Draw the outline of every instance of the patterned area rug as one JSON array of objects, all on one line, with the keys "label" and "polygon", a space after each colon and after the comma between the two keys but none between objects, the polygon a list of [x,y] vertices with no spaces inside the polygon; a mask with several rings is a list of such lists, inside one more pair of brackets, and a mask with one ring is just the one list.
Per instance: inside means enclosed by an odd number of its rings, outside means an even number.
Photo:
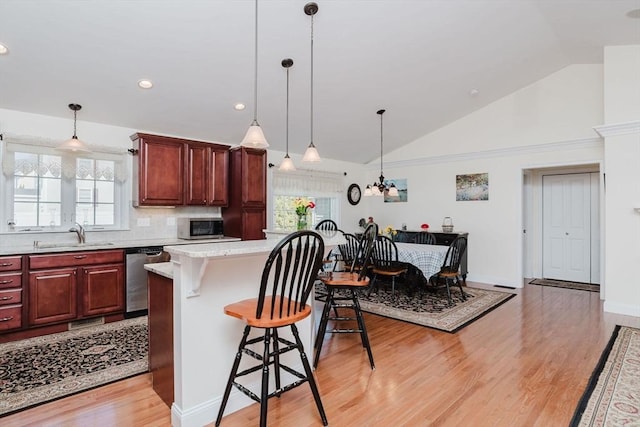
[{"label": "patterned area rug", "polygon": [[111,323],[8,343],[0,344],[0,416],[83,391],[141,373],[148,371],[148,338],[147,316]]},{"label": "patterned area rug", "polygon": [[571,427],[584,426],[604,426],[608,427],[627,426],[640,426],[640,329],[617,325],[588,384],[585,392],[580,401],[570,425]]},{"label": "patterned area rug", "polygon": [[593,292],[600,292],[600,286],[596,284],[583,283],[566,281],[551,279],[534,279],[528,283],[530,284],[544,286],[558,287],[563,288],[571,289],[582,290]]},{"label": "patterned area rug", "polygon": [[[392,295],[389,289],[381,287],[377,291],[368,296],[368,290],[359,291],[359,299],[362,310],[374,314],[408,322],[452,333],[469,324],[513,297],[516,294],[475,288],[463,287],[467,296],[466,302],[462,299],[458,288],[452,290],[453,307],[448,305],[446,290],[442,289],[437,290],[431,289],[410,295],[402,290],[396,290],[396,296]],[[324,286],[319,282],[316,286],[316,295],[326,293]]]}]

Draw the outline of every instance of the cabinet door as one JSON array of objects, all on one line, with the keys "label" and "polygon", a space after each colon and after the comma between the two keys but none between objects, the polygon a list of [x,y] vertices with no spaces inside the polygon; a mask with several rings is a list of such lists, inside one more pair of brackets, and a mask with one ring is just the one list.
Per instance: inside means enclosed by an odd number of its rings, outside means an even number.
[{"label": "cabinet door", "polygon": [[242,203],[244,207],[266,207],[266,152],[263,150],[245,149],[245,153],[242,157]]},{"label": "cabinet door", "polygon": [[184,182],[185,143],[167,139],[143,137],[140,141],[139,149],[138,186],[139,204],[151,206],[169,206],[184,205]]},{"label": "cabinet door", "polygon": [[124,293],[125,289],[124,280],[124,268],[122,264],[115,265],[105,265],[90,267],[83,267],[81,270],[83,278],[82,285],[82,316],[91,316],[124,311]]},{"label": "cabinet door", "polygon": [[210,181],[208,185],[210,192],[208,204],[214,206],[228,206],[228,176],[229,150],[224,150],[210,149],[209,165],[210,165],[208,176]]},{"label": "cabinet door", "polygon": [[29,273],[29,300],[28,315],[29,325],[36,325],[59,322],[77,318],[77,268],[64,268],[62,269],[48,270]]},{"label": "cabinet door", "polygon": [[265,222],[266,218],[265,209],[247,209],[242,212],[242,226],[243,230],[242,235],[242,240],[260,240],[266,238],[263,231],[266,227]]},{"label": "cabinet door", "polygon": [[185,203],[188,205],[207,205],[208,190],[207,186],[209,155],[207,147],[203,145],[187,144],[187,190]]}]

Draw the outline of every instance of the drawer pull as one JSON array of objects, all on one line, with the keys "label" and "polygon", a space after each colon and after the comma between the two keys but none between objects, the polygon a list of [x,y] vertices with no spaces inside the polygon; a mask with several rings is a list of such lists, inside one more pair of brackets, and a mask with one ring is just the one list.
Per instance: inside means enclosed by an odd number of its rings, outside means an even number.
[{"label": "drawer pull", "polygon": [[73,257],[76,259],[84,259],[88,256],[84,255],[78,255]]},{"label": "drawer pull", "polygon": [[0,265],[2,267],[6,267],[11,266],[14,264],[12,263],[3,263],[1,264]]},{"label": "drawer pull", "polygon": [[0,284],[8,284],[13,282],[12,278],[11,280],[6,280],[0,281]]},{"label": "drawer pull", "polygon": [[0,318],[0,322],[7,322],[11,320],[13,320],[14,317],[13,316],[9,316],[9,317]]},{"label": "drawer pull", "polygon": [[5,297],[1,297],[0,300],[1,301],[5,301],[13,299],[13,296],[3,296]]}]

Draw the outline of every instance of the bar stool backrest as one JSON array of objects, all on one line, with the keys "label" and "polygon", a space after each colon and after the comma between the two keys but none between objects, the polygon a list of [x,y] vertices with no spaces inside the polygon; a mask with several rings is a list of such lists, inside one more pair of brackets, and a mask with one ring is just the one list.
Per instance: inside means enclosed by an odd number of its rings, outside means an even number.
[{"label": "bar stool backrest", "polygon": [[374,245],[378,235],[378,226],[374,223],[369,223],[364,231],[359,243],[359,247],[354,260],[351,266],[351,273],[359,272],[358,280],[362,280],[365,277],[372,260],[372,254]]}]

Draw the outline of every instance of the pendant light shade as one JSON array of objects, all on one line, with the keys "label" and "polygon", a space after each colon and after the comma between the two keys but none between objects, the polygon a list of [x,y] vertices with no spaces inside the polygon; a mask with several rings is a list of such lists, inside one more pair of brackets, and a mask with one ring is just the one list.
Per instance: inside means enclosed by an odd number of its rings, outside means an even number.
[{"label": "pendant light shade", "polygon": [[286,70],[287,77],[286,80],[286,154],[283,160],[280,165],[279,170],[282,171],[296,171],[295,166],[292,160],[289,155],[288,149],[289,143],[289,70],[293,65],[293,60],[289,58],[282,60],[282,65]]},{"label": "pendant light shade", "polygon": [[372,185],[367,185],[364,192],[363,196],[382,196],[386,193],[389,197],[398,197],[399,195],[397,187],[392,183],[387,187],[385,183],[385,179],[383,173],[383,121],[382,116],[386,110],[382,109],[377,111],[377,114],[380,115],[380,159],[381,167],[379,179],[379,182],[376,182]]},{"label": "pendant light shade", "polygon": [[69,104],[68,106],[74,113],[74,131],[72,137],[56,147],[57,149],[66,151],[77,152],[90,152],[90,150],[84,142],[79,139],[76,134],[77,113],[82,107],[78,104]]},{"label": "pendant light shade", "polygon": [[304,154],[302,161],[305,162],[318,162],[322,161],[313,141],[313,68],[314,70],[313,61],[313,19],[318,10],[318,5],[314,2],[309,2],[304,7],[305,14],[311,17],[311,36],[310,53],[311,63],[310,67],[311,71],[310,80],[310,143]]},{"label": "pendant light shade", "polygon": [[266,149],[269,145],[257,120],[257,98],[258,62],[258,0],[255,0],[255,33],[254,68],[254,115],[253,120],[246,134],[241,143],[241,146],[262,149]]}]

